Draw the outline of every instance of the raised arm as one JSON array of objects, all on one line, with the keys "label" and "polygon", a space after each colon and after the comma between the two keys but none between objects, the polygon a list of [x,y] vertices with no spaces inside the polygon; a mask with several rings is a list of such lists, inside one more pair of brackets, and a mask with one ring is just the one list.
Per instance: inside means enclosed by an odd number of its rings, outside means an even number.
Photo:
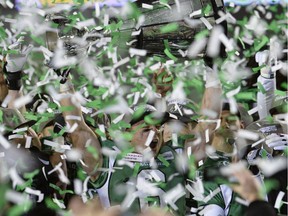
[{"label": "raised arm", "polygon": [[219,81],[217,72],[212,70],[211,68],[207,68],[206,78],[206,82],[204,94],[202,100],[201,108],[201,112],[202,116],[198,121],[198,123],[194,129],[192,130],[192,134],[194,134],[195,138],[187,140],[185,145],[186,151],[192,153],[195,158],[195,162],[198,162],[206,157],[205,151],[206,145],[212,137],[213,133],[216,128],[217,124],[217,120],[220,118],[220,114],[222,109],[222,89],[220,81]]},{"label": "raised arm", "polygon": [[[80,105],[79,104],[74,96],[75,91],[72,83],[69,78],[64,84],[60,84],[60,93],[62,93],[62,98],[60,101],[60,105],[63,107],[67,107],[67,109],[64,109],[63,114],[65,121],[68,126],[69,130],[69,135],[71,139],[73,147],[77,149],[82,151],[82,157],[83,161],[82,166],[83,168],[91,178],[92,180],[96,180],[98,175],[97,168],[102,167],[103,160],[101,152],[101,146],[99,141],[96,135],[86,124],[83,118]],[[90,147],[94,148],[98,154],[96,155],[88,151]],[[72,107],[71,109],[68,107]]]},{"label": "raised arm", "polygon": [[263,119],[267,117],[270,113],[269,112],[272,107],[273,109],[273,104],[275,96],[276,84],[276,74],[272,67],[277,63],[277,53],[275,53],[277,49],[278,45],[274,38],[273,37],[270,41],[269,51],[267,50],[260,52],[256,53],[255,59],[258,64],[262,67],[260,71],[260,74],[257,80],[257,82],[264,88],[257,92],[257,105],[259,117],[259,119]]}]

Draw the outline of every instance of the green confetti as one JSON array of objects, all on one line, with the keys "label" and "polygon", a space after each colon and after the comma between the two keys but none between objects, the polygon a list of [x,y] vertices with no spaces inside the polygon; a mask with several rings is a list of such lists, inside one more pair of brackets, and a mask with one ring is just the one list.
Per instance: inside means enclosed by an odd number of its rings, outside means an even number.
[{"label": "green confetti", "polygon": [[61,112],[73,111],[75,108],[74,106],[61,106],[60,109]]},{"label": "green confetti", "polygon": [[140,163],[135,163],[133,173],[133,177],[136,177],[138,173],[140,166],[141,166]]},{"label": "green confetti", "polygon": [[206,30],[203,30],[195,35],[195,40],[199,40],[206,37],[210,35],[210,31],[208,29],[204,29]]},{"label": "green confetti", "polygon": [[253,92],[239,92],[236,96],[237,100],[249,100],[256,101],[256,94]]},{"label": "green confetti", "polygon": [[18,204],[10,208],[7,214],[9,216],[19,216],[24,214],[22,213],[29,211],[29,210],[32,206],[32,201],[28,200],[25,200],[25,202]]},{"label": "green confetti", "polygon": [[252,71],[255,73],[259,71],[263,68],[267,66],[264,65],[263,65],[256,67],[252,68]]},{"label": "green confetti", "polygon": [[243,49],[247,48],[246,47],[243,41],[240,37],[237,37],[237,38],[240,42],[242,46]]},{"label": "green confetti", "polygon": [[178,23],[171,23],[169,24],[168,24],[160,28],[160,32],[164,34],[166,33],[173,32],[177,30],[178,30],[179,26]]},{"label": "green confetti", "polygon": [[269,38],[268,37],[264,35],[261,39],[262,40],[255,40],[254,47],[254,48],[256,52],[258,51],[263,47],[269,42]]},{"label": "green confetti", "polygon": [[100,158],[99,157],[98,150],[93,146],[90,145],[86,147],[87,151],[92,154],[92,156],[96,159]]},{"label": "green confetti", "polygon": [[262,94],[265,94],[266,92],[265,88],[263,86],[260,82],[257,82],[258,89],[259,89]]},{"label": "green confetti", "polygon": [[176,57],[166,48],[164,51],[165,54],[171,59],[175,61],[177,61],[177,57]]},{"label": "green confetti", "polygon": [[5,28],[1,27],[0,28],[0,38],[3,39],[7,38],[7,33],[5,32]]},{"label": "green confetti", "polygon": [[169,166],[169,162],[160,154],[160,156],[159,154],[157,158],[164,164],[164,166],[168,167]]},{"label": "green confetti", "polygon": [[211,15],[212,10],[212,6],[210,4],[206,4],[208,5],[204,8],[202,8],[202,13],[204,16],[208,16]]},{"label": "green confetti", "polygon": [[288,83],[286,82],[282,82],[280,86],[282,86],[280,87],[287,90],[288,88]]},{"label": "green confetti", "polygon": [[32,179],[39,173],[39,169],[37,169],[33,171],[28,173],[24,173],[23,177],[26,179]]},{"label": "green confetti", "polygon": [[97,128],[95,131],[97,135],[99,135],[101,137],[106,137],[106,134],[99,129]]},{"label": "green confetti", "polygon": [[279,182],[277,180],[273,179],[268,179],[270,180],[264,180],[265,190],[266,188],[266,193],[269,193],[271,190],[276,189],[279,187]]},{"label": "green confetti", "polygon": [[[60,207],[50,198],[46,198],[45,201],[46,206],[51,209],[56,210],[60,210]],[[60,199],[59,202],[63,203],[62,199],[61,201]]]},{"label": "green confetti", "polygon": [[275,94],[281,96],[286,96],[287,93],[284,91],[279,90],[275,90]]},{"label": "green confetti", "polygon": [[3,112],[0,108],[0,122],[3,123]]},{"label": "green confetti", "polygon": [[196,175],[196,169],[197,171],[195,164],[195,157],[191,155],[189,158],[189,172],[188,176],[190,180],[195,179]]},{"label": "green confetti", "polygon": [[49,186],[59,192],[60,195],[69,194],[73,194],[75,193],[71,190],[62,190],[61,188],[54,184],[50,183],[49,182]]},{"label": "green confetti", "polygon": [[38,44],[45,47],[45,43],[43,39],[39,37],[37,37],[31,34],[30,36],[32,40],[36,42]]}]

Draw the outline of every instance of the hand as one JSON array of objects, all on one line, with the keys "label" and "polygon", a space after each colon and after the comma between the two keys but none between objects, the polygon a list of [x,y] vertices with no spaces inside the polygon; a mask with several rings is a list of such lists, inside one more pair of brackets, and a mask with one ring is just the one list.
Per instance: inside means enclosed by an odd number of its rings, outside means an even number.
[{"label": "hand", "polygon": [[287,148],[288,140],[288,135],[286,134],[279,134],[273,133],[266,137],[265,143],[271,148],[273,148],[275,150],[283,150]]},{"label": "hand", "polygon": [[153,83],[156,87],[156,92],[161,94],[162,97],[167,95],[165,94],[172,89],[173,77],[171,73],[166,71],[164,68],[160,68],[155,74],[154,72],[152,80]]},{"label": "hand", "polygon": [[231,185],[232,189],[239,194],[239,195],[250,203],[257,200],[264,200],[264,197],[262,193],[261,192],[261,186],[257,179],[255,178],[249,170],[245,169],[241,169],[233,172],[232,175],[238,180],[239,184],[235,184]]},{"label": "hand", "polygon": [[267,66],[262,68],[261,69],[261,76],[263,76],[265,78],[271,79],[275,77],[275,71],[272,71],[271,68],[276,64],[277,60],[277,55],[279,51],[277,50],[281,50],[281,47],[276,38],[272,38],[270,39],[269,50],[265,50],[260,52],[257,52],[255,56],[255,59],[259,66]]}]

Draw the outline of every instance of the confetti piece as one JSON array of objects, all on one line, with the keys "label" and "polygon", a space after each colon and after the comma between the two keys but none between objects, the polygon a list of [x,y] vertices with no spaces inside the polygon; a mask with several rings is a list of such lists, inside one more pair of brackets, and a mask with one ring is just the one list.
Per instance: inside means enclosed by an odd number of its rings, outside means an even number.
[{"label": "confetti piece", "polygon": [[32,137],[30,136],[26,136],[25,148],[30,148],[31,147]]},{"label": "confetti piece", "polygon": [[184,196],[185,196],[186,193],[183,186],[181,184],[177,184],[175,187],[166,192],[163,196],[164,201],[170,205],[176,212],[178,209],[177,205],[175,203],[177,200]]},{"label": "confetti piece", "polygon": [[160,28],[160,32],[163,34],[176,31],[179,27],[180,26],[176,23],[171,23],[169,24],[168,24]]},{"label": "confetti piece", "polygon": [[249,206],[249,202],[245,200],[240,198],[241,197],[237,197],[236,196],[235,201],[240,204],[245,206]]},{"label": "confetti piece", "polygon": [[42,194],[40,190],[35,190],[28,187],[26,187],[25,190],[25,192],[29,194],[36,195],[38,198],[37,202],[39,202],[43,201],[44,197],[44,196],[43,192]]},{"label": "confetti piece", "polygon": [[132,36],[136,36],[140,35],[140,34],[142,30],[141,29],[137,31],[133,31],[131,35]]},{"label": "confetti piece", "polygon": [[134,55],[139,56],[146,56],[147,52],[147,50],[136,49],[134,48],[129,48],[129,52],[132,58]]},{"label": "confetti piece", "polygon": [[283,199],[283,198],[285,195],[286,194],[282,191],[280,191],[277,196],[274,206],[274,208],[279,209],[280,208],[282,203],[281,203]]},{"label": "confetti piece", "polygon": [[149,146],[153,139],[155,134],[155,131],[151,130],[150,130],[147,138],[145,142],[145,146]]},{"label": "confetti piece", "polygon": [[201,15],[202,13],[201,9],[199,10],[194,11],[188,16],[191,18],[196,17]]},{"label": "confetti piece", "polygon": [[0,144],[6,149],[10,148],[11,144],[0,134]]},{"label": "confetti piece", "polygon": [[285,158],[277,157],[272,160],[262,159],[256,159],[256,163],[255,163],[260,169],[264,175],[264,176],[268,177],[288,167],[287,166],[286,160]]},{"label": "confetti piece", "polygon": [[146,3],[142,3],[142,8],[146,9],[153,10],[153,5],[147,4]]},{"label": "confetti piece", "polygon": [[207,55],[213,57],[214,57],[218,56],[220,49],[220,41],[218,36],[223,32],[223,29],[219,26],[215,26],[213,29],[207,45]]},{"label": "confetti piece", "polygon": [[25,182],[24,181],[19,175],[15,167],[11,168],[10,167],[9,174],[9,175],[13,183],[13,187],[15,187],[17,185],[23,185]]},{"label": "confetti piece", "polygon": [[27,200],[27,196],[23,194],[12,190],[8,190],[5,194],[5,199],[6,199],[11,202],[16,204],[20,204],[25,202]]},{"label": "confetti piece", "polygon": [[239,131],[238,129],[237,136],[240,137],[247,139],[254,140],[254,141],[258,140],[259,136],[259,134],[251,131],[247,130],[240,129]]},{"label": "confetti piece", "polygon": [[32,101],[32,99],[33,99],[31,95],[27,94],[29,95],[26,95],[16,99],[14,102],[14,106],[17,110],[18,109],[23,106],[24,106]]},{"label": "confetti piece", "polygon": [[208,30],[211,30],[213,28],[209,21],[204,17],[201,17],[200,19],[204,24]]},{"label": "confetti piece", "polygon": [[197,57],[198,54],[203,50],[206,45],[207,41],[207,38],[202,38],[197,40],[196,40],[192,43],[188,49],[187,54],[190,58],[194,58]]}]

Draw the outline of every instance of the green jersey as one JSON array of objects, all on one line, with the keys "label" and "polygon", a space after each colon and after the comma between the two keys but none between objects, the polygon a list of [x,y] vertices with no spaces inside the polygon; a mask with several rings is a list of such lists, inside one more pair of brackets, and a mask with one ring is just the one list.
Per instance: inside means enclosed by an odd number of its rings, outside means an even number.
[{"label": "green jersey", "polygon": [[178,215],[185,215],[185,191],[184,187],[185,181],[183,174],[178,173],[176,167],[176,158],[178,154],[182,152],[182,148],[175,148],[169,143],[161,147],[159,154],[152,163],[143,160],[143,155],[141,154],[131,152],[123,154],[115,145],[112,141],[105,141],[102,145],[103,152],[109,152],[104,158],[103,172],[97,180],[91,184],[87,195],[92,196],[97,193],[103,205],[107,207],[121,204],[122,208],[127,211],[127,215],[134,215],[140,212],[142,208],[154,205],[162,207],[167,207],[173,210]]},{"label": "green jersey", "polygon": [[[245,215],[245,211],[246,207],[235,200],[240,196],[234,193],[232,189],[226,185],[221,183],[217,181],[217,175],[213,180],[206,180],[208,181],[203,180],[204,194],[204,200],[198,202],[198,208],[201,213],[202,210],[203,215],[208,216],[240,216]],[[212,172],[219,172],[219,168],[227,165],[231,163],[231,158],[224,156],[222,152],[217,152],[216,158],[210,158],[209,156],[199,170],[200,177],[206,176],[205,172],[211,173]]]}]

